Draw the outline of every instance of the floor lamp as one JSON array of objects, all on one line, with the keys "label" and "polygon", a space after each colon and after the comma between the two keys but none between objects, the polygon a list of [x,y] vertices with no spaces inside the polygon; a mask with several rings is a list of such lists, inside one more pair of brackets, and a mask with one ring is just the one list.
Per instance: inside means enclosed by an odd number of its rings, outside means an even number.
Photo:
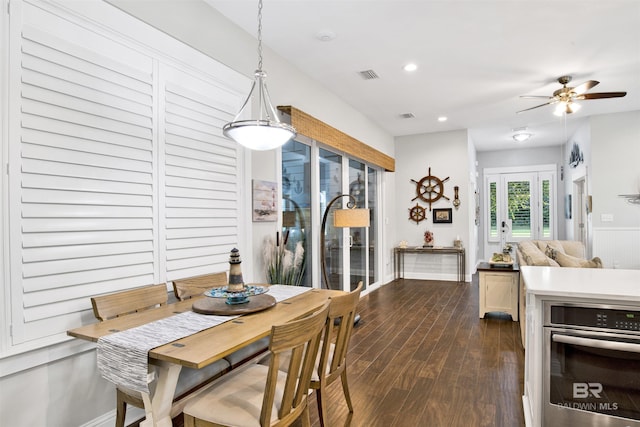
[{"label": "floor lamp", "polygon": [[[334,227],[342,228],[351,227],[370,227],[370,222],[369,209],[358,209],[355,197],[349,194],[342,194],[333,198],[328,204],[325,210],[323,217],[320,236],[321,256],[321,261],[322,279],[327,289],[331,289],[327,270],[325,252],[325,232],[327,219],[331,206],[337,201],[344,197],[349,197],[349,201],[345,209],[339,209],[334,212]],[[361,317],[357,313],[354,319],[354,324],[358,323]]]}]

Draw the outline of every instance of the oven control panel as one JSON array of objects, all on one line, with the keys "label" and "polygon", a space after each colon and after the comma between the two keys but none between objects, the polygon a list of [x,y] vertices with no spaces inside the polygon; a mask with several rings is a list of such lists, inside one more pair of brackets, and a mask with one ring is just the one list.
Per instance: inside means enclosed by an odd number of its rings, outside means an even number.
[{"label": "oven control panel", "polygon": [[550,305],[550,320],[553,325],[589,327],[612,330],[620,330],[640,332],[640,310],[627,310],[611,308],[587,307],[559,305]]}]

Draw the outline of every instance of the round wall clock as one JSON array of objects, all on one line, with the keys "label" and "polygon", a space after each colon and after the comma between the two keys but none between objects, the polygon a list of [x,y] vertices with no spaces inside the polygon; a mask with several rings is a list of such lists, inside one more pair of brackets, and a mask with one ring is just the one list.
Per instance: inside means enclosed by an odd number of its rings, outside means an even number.
[{"label": "round wall clock", "polygon": [[416,196],[412,200],[420,199],[429,204],[429,210],[431,210],[431,204],[442,198],[449,200],[451,199],[444,195],[444,183],[450,178],[448,177],[441,179],[431,174],[431,169],[429,166],[428,175],[417,181],[412,179],[411,181],[416,184]]}]

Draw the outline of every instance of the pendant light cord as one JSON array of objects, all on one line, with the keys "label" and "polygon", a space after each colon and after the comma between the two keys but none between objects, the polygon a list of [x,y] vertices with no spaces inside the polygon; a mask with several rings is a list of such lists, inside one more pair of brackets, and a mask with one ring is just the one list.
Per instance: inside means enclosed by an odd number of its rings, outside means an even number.
[{"label": "pendant light cord", "polygon": [[257,33],[258,39],[258,71],[262,71],[263,60],[262,55],[262,12],[263,4],[262,0],[259,0],[258,5],[258,35]]}]

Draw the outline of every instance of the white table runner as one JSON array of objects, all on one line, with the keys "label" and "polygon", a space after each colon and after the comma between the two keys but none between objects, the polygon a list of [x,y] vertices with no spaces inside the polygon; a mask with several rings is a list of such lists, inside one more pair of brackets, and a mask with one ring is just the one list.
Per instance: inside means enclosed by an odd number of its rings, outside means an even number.
[{"label": "white table runner", "polygon": [[[116,384],[136,391],[148,393],[149,389],[148,385],[151,380],[148,374],[148,354],[149,350],[231,320],[239,316],[226,316],[204,315],[193,312],[185,312],[134,328],[102,337],[98,340],[97,351],[97,365],[104,378]],[[312,288],[281,285],[271,285],[268,292],[279,302],[310,290]]]}]

